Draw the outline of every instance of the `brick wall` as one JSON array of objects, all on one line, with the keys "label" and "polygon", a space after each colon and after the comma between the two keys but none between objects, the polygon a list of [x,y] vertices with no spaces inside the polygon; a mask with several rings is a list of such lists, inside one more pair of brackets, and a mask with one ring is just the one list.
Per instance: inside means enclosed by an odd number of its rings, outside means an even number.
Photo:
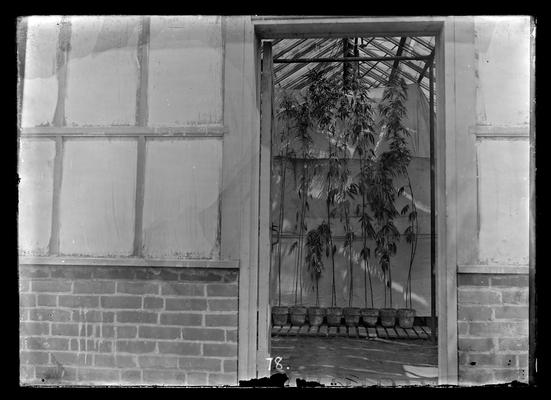
[{"label": "brick wall", "polygon": [[459,274],[458,279],[458,346],[459,380],[460,384],[485,384],[509,382],[516,380],[527,383],[528,377],[528,275]]},{"label": "brick wall", "polygon": [[69,384],[216,385],[237,384],[237,320],[238,272],[234,270],[177,268],[90,267],[20,266],[20,379],[23,384]]}]

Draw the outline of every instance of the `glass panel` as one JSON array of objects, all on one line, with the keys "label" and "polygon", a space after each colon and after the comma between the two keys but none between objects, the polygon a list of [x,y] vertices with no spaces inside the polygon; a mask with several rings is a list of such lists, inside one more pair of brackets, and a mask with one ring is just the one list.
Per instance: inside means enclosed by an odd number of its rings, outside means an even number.
[{"label": "glass panel", "polygon": [[492,140],[484,140],[478,143],[478,152],[480,233],[479,234],[480,262],[494,264],[528,264],[529,226],[529,144],[527,140],[502,141]]},{"label": "glass panel", "polygon": [[69,55],[67,86],[66,119],[68,126],[134,125],[135,121],[136,97],[138,82],[137,49],[139,17],[72,17],[71,22],[71,49]]},{"label": "glass panel", "polygon": [[56,149],[54,140],[45,139],[21,139],[20,144],[19,173],[20,182],[19,187],[19,204],[18,227],[19,249],[22,254],[43,255],[48,254],[48,248],[51,230],[54,162]]},{"label": "glass panel", "polygon": [[60,17],[28,17],[28,25],[24,73],[21,127],[48,126],[52,123],[57,101],[58,87],[56,72],[56,53],[58,40]]},{"label": "glass panel", "polygon": [[143,223],[144,231],[144,255],[151,257],[166,257],[209,258],[217,256],[218,244],[219,187],[222,155],[222,142],[216,139],[160,139],[147,142],[144,211]]},{"label": "glass panel", "polygon": [[60,252],[65,255],[106,256],[130,256],[133,250],[134,229],[137,141],[129,139],[75,139],[65,142],[63,165],[63,173],[60,204]]},{"label": "glass panel", "polygon": [[196,123],[220,123],[222,116],[222,42],[220,17],[186,17],[151,17],[151,33],[149,75],[149,121],[151,126],[175,126]]}]

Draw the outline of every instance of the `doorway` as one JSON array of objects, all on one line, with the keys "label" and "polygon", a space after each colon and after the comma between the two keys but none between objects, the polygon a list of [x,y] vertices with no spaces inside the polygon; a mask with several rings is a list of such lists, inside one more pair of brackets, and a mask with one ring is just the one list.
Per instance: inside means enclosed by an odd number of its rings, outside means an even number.
[{"label": "doorway", "polygon": [[[261,109],[261,171],[271,171],[271,182],[261,181],[261,226],[270,226],[270,232],[260,231],[260,240],[271,238],[269,254],[260,254],[260,259],[269,259],[269,301],[273,313],[267,320],[269,367],[303,379],[308,378],[334,385],[405,384],[437,384],[436,236],[434,64],[436,41],[434,36],[371,36],[364,37],[312,38],[266,40],[262,46]],[[386,254],[380,216],[377,229],[365,222],[372,219],[376,204],[371,202],[362,173],[368,165],[382,165],[374,161],[392,154],[391,132],[384,130],[390,123],[380,111],[402,96],[402,123],[410,155],[404,175],[393,181],[395,202],[399,209],[392,224],[399,233],[392,248]],[[315,96],[335,96],[335,91],[353,93],[346,81],[355,78],[369,98],[371,125],[372,138],[362,155],[360,143],[345,139],[346,146],[354,148],[339,152],[339,136],[334,129],[296,129],[311,114]],[[355,193],[331,184],[331,160],[335,160],[333,182],[359,180]],[[389,322],[386,313],[400,307],[401,317]],[[404,308],[409,309],[409,323],[404,317]],[[331,315],[339,309],[346,315]],[[385,256],[392,261],[385,265]]]}]

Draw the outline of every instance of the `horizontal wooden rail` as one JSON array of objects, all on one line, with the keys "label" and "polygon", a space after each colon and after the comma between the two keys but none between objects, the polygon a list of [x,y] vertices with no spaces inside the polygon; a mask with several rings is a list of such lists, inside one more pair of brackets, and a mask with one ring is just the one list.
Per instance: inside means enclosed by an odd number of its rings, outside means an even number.
[{"label": "horizontal wooden rail", "polygon": [[33,136],[31,137],[50,136],[85,137],[108,137],[115,136],[124,137],[149,136],[160,137],[165,136],[169,137],[173,136],[198,137],[222,137],[227,131],[225,126],[216,124],[216,125],[196,125],[173,127],[151,127],[129,126],[103,127],[35,127],[23,128],[19,131],[22,137]]}]

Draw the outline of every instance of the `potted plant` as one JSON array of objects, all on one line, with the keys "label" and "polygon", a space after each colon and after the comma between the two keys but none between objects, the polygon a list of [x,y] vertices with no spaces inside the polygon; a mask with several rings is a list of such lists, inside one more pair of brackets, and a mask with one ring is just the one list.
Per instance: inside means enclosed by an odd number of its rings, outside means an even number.
[{"label": "potted plant", "polygon": [[312,288],[315,292],[316,302],[314,307],[308,307],[308,321],[311,326],[317,326],[322,325],[325,313],[323,308],[319,307],[319,281],[323,268],[323,254],[324,238],[327,234],[327,226],[325,221],[316,228],[309,231],[306,236],[306,257],[305,261],[308,269],[309,270],[312,283]]},{"label": "potted plant", "polygon": [[379,105],[382,127],[385,131],[390,148],[378,157],[374,170],[375,184],[372,188],[371,194],[372,206],[379,230],[376,233],[376,253],[385,278],[385,308],[387,303],[387,291],[389,296],[389,308],[380,309],[381,324],[386,327],[392,327],[395,323],[396,311],[392,306],[392,290],[391,257],[396,254],[397,244],[401,236],[394,223],[394,219],[399,215],[395,206],[395,200],[398,194],[393,184],[394,178],[407,175],[407,168],[411,160],[411,156],[406,139],[409,135],[409,131],[402,123],[402,118],[406,112],[405,102],[407,98],[407,87],[403,78],[399,78],[398,74],[394,74],[384,91],[382,100]]},{"label": "potted plant", "polygon": [[294,111],[295,103],[289,94],[284,94],[279,106],[278,119],[283,123],[283,127],[280,131],[279,151],[280,169],[280,190],[279,213],[278,223],[275,227],[277,252],[278,295],[278,299],[277,306],[272,306],[272,317],[274,325],[284,325],[288,323],[289,307],[281,305],[281,273],[282,253],[281,236],[283,229],[285,210],[285,197],[286,183],[287,159],[295,154],[292,148],[290,129],[290,121]]}]

